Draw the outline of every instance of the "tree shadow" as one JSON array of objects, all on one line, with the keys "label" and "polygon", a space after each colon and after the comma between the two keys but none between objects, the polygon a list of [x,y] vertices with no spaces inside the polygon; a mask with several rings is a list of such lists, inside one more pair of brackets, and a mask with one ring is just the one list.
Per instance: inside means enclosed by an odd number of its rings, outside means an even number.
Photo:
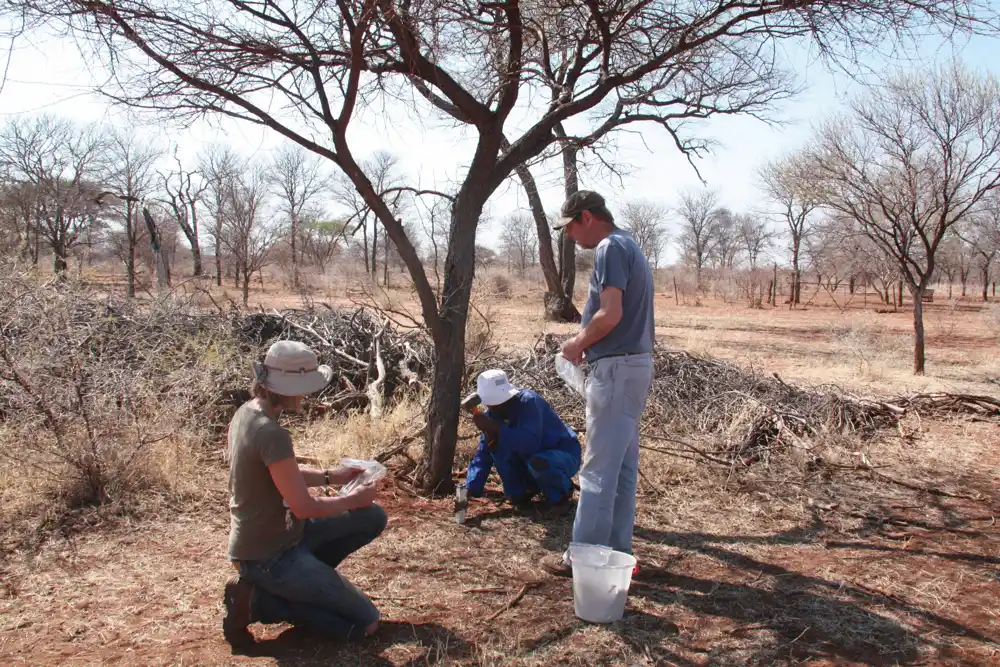
[{"label": "tree shadow", "polygon": [[296,627],[289,628],[276,637],[258,642],[254,646],[235,654],[251,657],[272,657],[278,666],[332,665],[351,664],[378,667],[399,665],[384,656],[385,650],[398,644],[415,644],[421,647],[420,655],[402,664],[407,666],[428,665],[427,651],[442,651],[450,658],[460,660],[470,658],[474,646],[437,623],[413,623],[402,621],[383,621],[374,637],[355,643],[330,640]]},{"label": "tree shadow", "polygon": [[664,531],[637,527],[636,536],[649,541],[671,545],[710,557],[734,570],[773,577],[773,588],[723,582],[675,573],[662,568],[644,568],[629,592],[666,604],[680,604],[701,615],[725,617],[747,625],[764,627],[775,632],[778,638],[772,657],[797,658],[818,655],[876,665],[909,663],[918,659],[918,649],[924,641],[921,636],[893,620],[874,613],[868,606],[876,596],[881,606],[919,618],[945,632],[993,644],[994,640],[959,622],[894,597],[878,596],[851,583],[814,577],[719,546],[723,544],[759,544],[786,545],[809,542],[823,522],[814,522],[809,526],[768,536],[734,536]]}]

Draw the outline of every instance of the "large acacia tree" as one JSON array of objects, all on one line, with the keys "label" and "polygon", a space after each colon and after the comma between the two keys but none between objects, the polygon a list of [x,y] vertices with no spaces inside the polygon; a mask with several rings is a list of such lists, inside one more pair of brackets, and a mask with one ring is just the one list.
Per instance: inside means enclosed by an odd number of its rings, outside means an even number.
[{"label": "large acacia tree", "polygon": [[[428,412],[427,446],[420,476],[426,490],[449,488],[457,434],[464,362],[464,336],[475,263],[475,231],[487,200],[516,169],[560,142],[560,126],[582,142],[608,125],[656,124],[669,133],[682,151],[693,148],[684,119],[709,103],[739,108],[749,100],[768,99],[787,86],[778,43],[787,39],[812,39],[828,52],[845,53],[930,24],[975,28],[990,4],[984,0],[757,1],[727,0],[499,0],[47,0],[13,0],[7,5],[59,21],[114,70],[105,91],[121,102],[177,114],[221,114],[265,126],[331,161],[350,179],[390,237],[410,273],[437,355]],[[467,130],[474,144],[459,162],[464,170],[451,197],[451,226],[441,294],[434,290],[410,238],[364,170],[350,127],[360,112],[382,113],[386,99],[406,99],[401,113],[436,111]],[[707,83],[723,80],[729,83],[715,98],[702,95]],[[517,106],[518,123],[510,121]]]}]

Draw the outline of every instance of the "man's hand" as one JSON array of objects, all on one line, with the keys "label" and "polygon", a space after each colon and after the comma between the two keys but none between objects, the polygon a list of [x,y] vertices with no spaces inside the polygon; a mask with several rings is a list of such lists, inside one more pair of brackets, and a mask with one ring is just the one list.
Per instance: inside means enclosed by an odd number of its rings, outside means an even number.
[{"label": "man's hand", "polygon": [[494,441],[499,437],[500,427],[499,423],[484,414],[475,413],[472,418],[477,428],[481,430],[487,437],[487,441]]},{"label": "man's hand", "polygon": [[329,475],[330,483],[341,486],[345,485],[357,477],[365,472],[365,468],[357,467],[342,466],[329,471]]},{"label": "man's hand", "polygon": [[561,350],[562,356],[575,365],[581,365],[583,358],[584,348],[579,339],[579,336],[574,336],[563,343]]}]

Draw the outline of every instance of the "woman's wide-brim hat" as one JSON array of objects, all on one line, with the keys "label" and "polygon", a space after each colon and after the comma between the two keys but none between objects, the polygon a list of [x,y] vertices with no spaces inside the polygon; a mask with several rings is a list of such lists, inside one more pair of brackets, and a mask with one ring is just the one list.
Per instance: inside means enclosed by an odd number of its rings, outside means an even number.
[{"label": "woman's wide-brim hat", "polygon": [[284,396],[303,396],[319,391],[327,386],[333,378],[333,371],[328,365],[320,365],[316,354],[306,345],[300,342],[284,340],[275,342],[267,351],[263,364],[254,363],[255,378],[272,392]]}]

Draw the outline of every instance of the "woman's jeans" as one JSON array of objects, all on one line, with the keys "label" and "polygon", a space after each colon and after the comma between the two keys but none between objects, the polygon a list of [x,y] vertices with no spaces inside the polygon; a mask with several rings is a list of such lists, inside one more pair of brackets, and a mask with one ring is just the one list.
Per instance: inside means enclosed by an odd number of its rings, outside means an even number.
[{"label": "woman's jeans", "polygon": [[298,545],[264,561],[239,561],[240,578],[254,586],[251,607],[251,620],[263,623],[290,623],[339,640],[357,640],[365,637],[365,629],[379,619],[379,612],[366,595],[342,576],[336,568],[346,557],[372,541],[384,531],[387,519],[385,511],[378,504],[331,517],[306,520],[303,538]]}]

